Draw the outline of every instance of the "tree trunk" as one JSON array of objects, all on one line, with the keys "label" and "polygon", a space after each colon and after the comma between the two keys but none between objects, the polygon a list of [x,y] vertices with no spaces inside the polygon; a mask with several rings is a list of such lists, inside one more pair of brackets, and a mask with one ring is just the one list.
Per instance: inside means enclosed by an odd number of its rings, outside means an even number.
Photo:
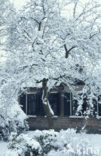
[{"label": "tree trunk", "polygon": [[48,79],[46,79],[44,78],[42,82],[42,86],[43,92],[42,98],[44,110],[47,117],[49,129],[53,128],[53,121],[52,117],[54,116],[54,112],[53,111],[51,108],[50,104],[49,103],[48,96],[49,94],[47,85]]}]

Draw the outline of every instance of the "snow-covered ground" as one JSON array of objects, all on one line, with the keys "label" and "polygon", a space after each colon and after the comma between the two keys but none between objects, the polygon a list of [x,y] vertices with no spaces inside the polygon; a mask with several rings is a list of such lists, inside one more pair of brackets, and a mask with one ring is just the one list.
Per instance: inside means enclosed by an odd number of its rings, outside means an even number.
[{"label": "snow-covered ground", "polygon": [[1,141],[0,142],[0,156],[5,156],[5,155],[8,150],[7,146],[8,144],[8,143]]},{"label": "snow-covered ground", "polygon": [[[15,139],[12,140],[8,143],[1,141],[0,144],[0,156],[24,156],[24,154],[22,151],[26,149],[26,147],[30,146],[41,151],[44,150],[45,150],[45,152],[44,156],[101,156],[101,135],[97,134],[93,134],[77,133],[76,134],[74,130],[69,130],[63,131],[62,129],[59,133],[54,131],[55,130],[45,131],[41,131],[38,130],[34,131],[30,131],[26,133],[22,134],[16,138],[16,145],[15,143]],[[11,148],[12,146],[13,144],[13,148],[9,150],[9,146]],[[33,156],[35,155],[30,155]],[[39,155],[41,156],[41,154]],[[35,156],[37,156],[36,154]],[[49,146],[50,145],[52,146]]]}]

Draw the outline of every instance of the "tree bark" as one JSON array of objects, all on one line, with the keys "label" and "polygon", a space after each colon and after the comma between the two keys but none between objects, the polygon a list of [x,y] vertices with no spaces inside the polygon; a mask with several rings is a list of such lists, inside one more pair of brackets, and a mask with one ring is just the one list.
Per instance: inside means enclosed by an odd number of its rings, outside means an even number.
[{"label": "tree bark", "polygon": [[42,82],[43,95],[42,96],[43,105],[46,116],[47,116],[48,124],[49,128],[48,126],[49,129],[53,128],[53,121],[52,117],[54,116],[54,113],[52,109],[51,108],[50,104],[49,103],[48,96],[49,94],[47,85],[48,79],[46,79],[44,78]]}]

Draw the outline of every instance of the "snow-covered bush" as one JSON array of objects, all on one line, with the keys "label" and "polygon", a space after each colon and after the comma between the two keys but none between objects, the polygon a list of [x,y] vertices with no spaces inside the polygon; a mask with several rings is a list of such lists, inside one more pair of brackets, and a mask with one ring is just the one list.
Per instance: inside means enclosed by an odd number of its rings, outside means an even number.
[{"label": "snow-covered bush", "polygon": [[19,135],[19,136],[15,133],[14,132],[10,138],[10,142],[11,141],[9,145],[9,147],[11,150],[15,150],[16,153],[20,156],[36,156],[40,155],[40,154],[42,150],[40,144],[34,139],[27,136],[29,135],[23,134]]},{"label": "snow-covered bush", "polygon": [[9,139],[8,138],[11,132],[17,132],[18,134],[22,133],[22,131],[26,129],[27,128],[28,128],[26,120],[27,116],[25,114],[22,110],[18,102],[18,92],[16,91],[17,89],[15,88],[15,84],[9,82],[8,86],[7,84],[1,87],[0,90],[0,132],[1,138],[5,139]]},{"label": "snow-covered bush", "polygon": [[90,145],[89,141],[85,138],[85,134],[84,133],[80,134],[77,134],[75,130],[70,130],[70,129],[65,131],[63,130],[59,131],[61,132],[55,132],[54,130],[46,131],[48,130],[41,131],[37,130],[32,132],[25,133],[18,136],[16,134],[12,135],[12,136],[10,139],[9,149],[10,149],[14,152],[15,150],[16,155],[19,156],[57,156],[55,155],[62,156],[97,156],[97,155],[94,148]]}]

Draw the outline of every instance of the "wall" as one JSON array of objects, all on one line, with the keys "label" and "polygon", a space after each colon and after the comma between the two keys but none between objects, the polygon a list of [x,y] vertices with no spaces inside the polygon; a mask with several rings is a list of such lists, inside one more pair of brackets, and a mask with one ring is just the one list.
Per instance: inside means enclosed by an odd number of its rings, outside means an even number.
[{"label": "wall", "polygon": [[[85,118],[81,118],[65,117],[56,117],[52,118],[53,125],[52,128],[56,130],[66,129],[69,128],[73,128],[77,129],[77,131],[81,130],[86,124],[86,127],[85,127],[88,133],[100,133],[101,131],[101,119],[91,118],[90,118],[86,120]],[[30,130],[34,130],[39,129],[39,130],[50,129],[47,127],[49,127],[47,118],[45,117],[30,117],[28,120],[28,125],[29,123]]]}]

